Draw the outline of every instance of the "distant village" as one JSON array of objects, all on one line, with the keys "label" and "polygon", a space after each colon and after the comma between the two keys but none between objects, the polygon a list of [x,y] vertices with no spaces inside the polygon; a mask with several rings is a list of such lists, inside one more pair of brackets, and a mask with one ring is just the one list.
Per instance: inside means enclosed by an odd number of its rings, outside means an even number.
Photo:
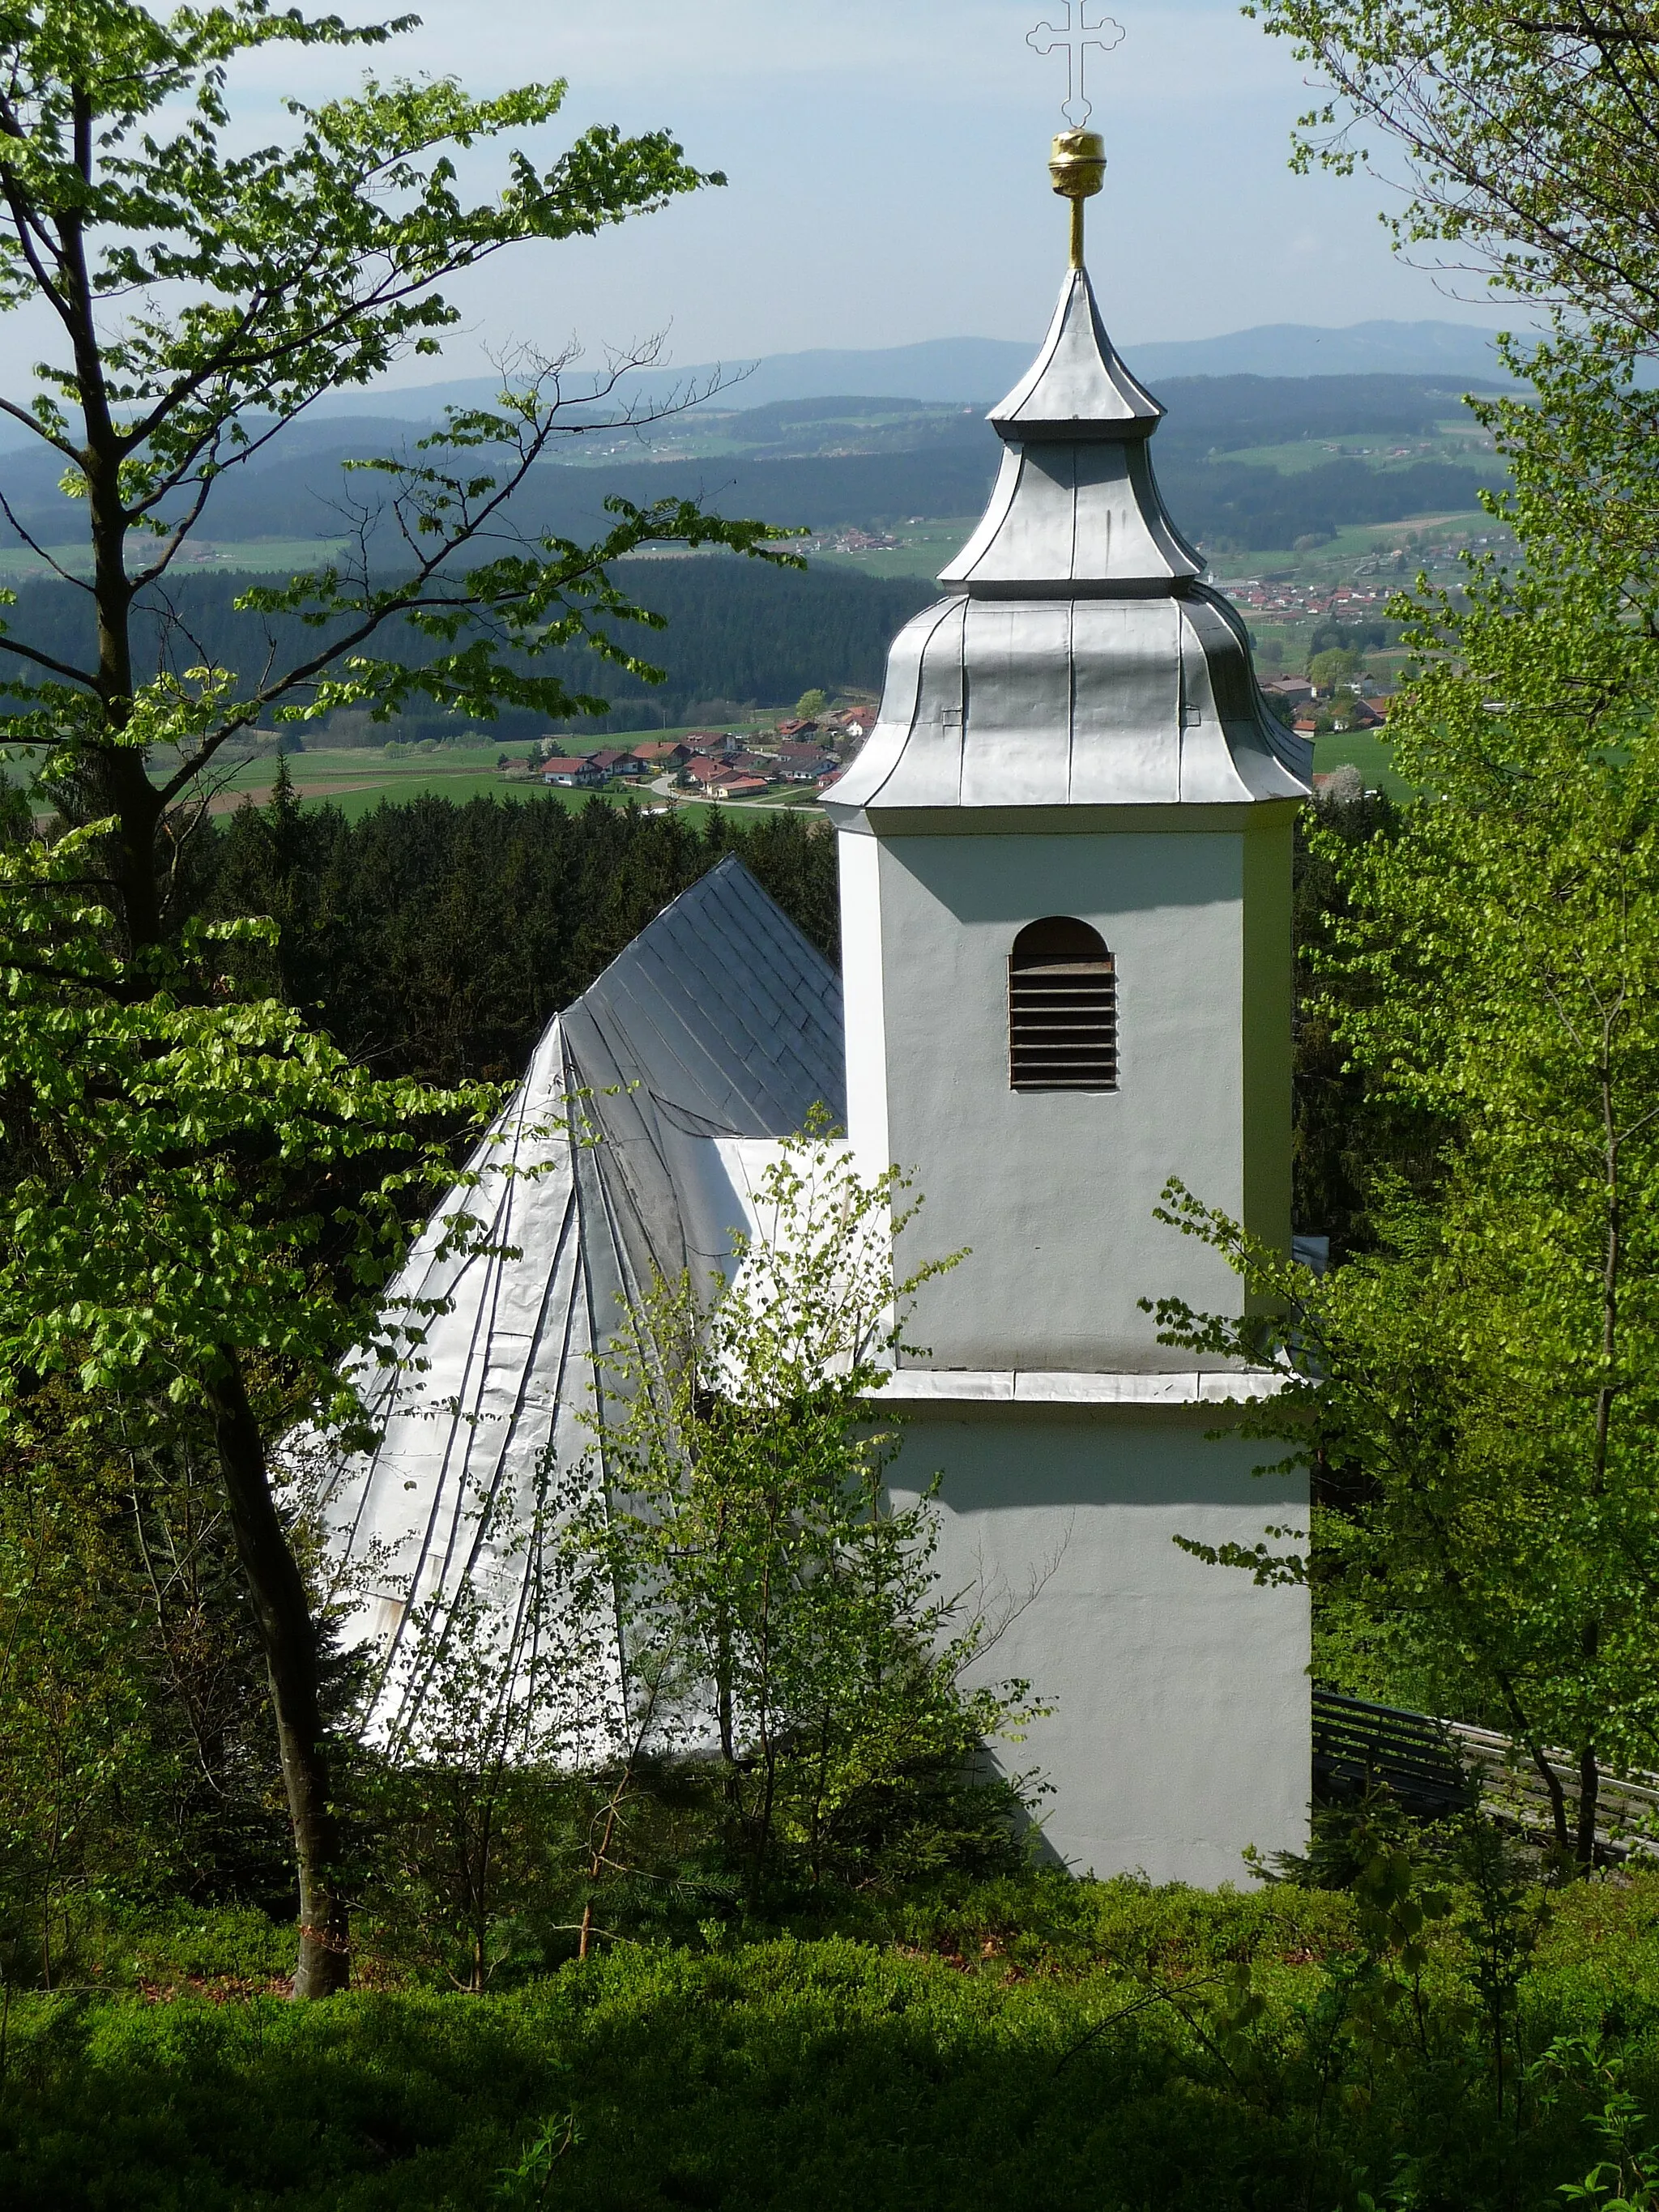
[{"label": "distant village", "polygon": [[1291,578],[1231,579],[1219,586],[1234,605],[1249,613],[1290,617],[1351,617],[1380,614],[1399,587],[1393,584],[1377,588],[1298,583]]},{"label": "distant village", "polygon": [[567,755],[558,752],[558,739],[549,739],[534,750],[527,762],[514,762],[502,772],[514,781],[533,781],[547,787],[594,790],[630,787],[674,798],[731,802],[774,798],[787,801],[813,796],[828,787],[856,754],[877,721],[877,708],[861,704],[812,719],[788,716],[763,732],[754,728],[693,730],[680,737]]},{"label": "distant village", "polygon": [[1287,675],[1264,678],[1261,689],[1275,714],[1299,735],[1316,736],[1381,728],[1387,720],[1393,693],[1364,677],[1321,685],[1306,678]]},{"label": "distant village", "polygon": [[[501,774],[510,781],[593,792],[629,789],[672,801],[799,803],[827,790],[856,755],[878,721],[878,706],[867,702],[807,718],[786,716],[768,727],[710,728],[582,753],[563,753],[557,736],[541,741],[526,757],[502,763]],[[1261,690],[1276,715],[1299,735],[1318,736],[1379,729],[1387,720],[1393,693],[1363,674],[1323,684],[1296,675],[1266,675]]]}]

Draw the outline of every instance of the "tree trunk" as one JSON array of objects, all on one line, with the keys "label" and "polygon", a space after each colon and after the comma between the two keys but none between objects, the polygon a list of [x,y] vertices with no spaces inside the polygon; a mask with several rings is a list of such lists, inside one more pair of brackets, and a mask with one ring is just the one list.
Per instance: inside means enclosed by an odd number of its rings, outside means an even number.
[{"label": "tree trunk", "polygon": [[1599,1765],[1594,1747],[1587,1744],[1581,1751],[1578,1762],[1579,1786],[1574,1855],[1581,1875],[1587,1875],[1594,1870],[1596,1823],[1599,1799]]},{"label": "tree trunk", "polygon": [[209,1386],[211,1410],[234,1533],[264,1650],[277,1729],[283,1774],[291,1817],[300,1896],[300,1948],[292,1990],[296,2000],[329,1996],[348,1985],[349,1965],[348,1911],[337,1884],[337,1825],[331,1799],[319,1689],[317,1639],[307,1595],[272,1498],[263,1441],[234,1351],[226,1350],[222,1375]]}]

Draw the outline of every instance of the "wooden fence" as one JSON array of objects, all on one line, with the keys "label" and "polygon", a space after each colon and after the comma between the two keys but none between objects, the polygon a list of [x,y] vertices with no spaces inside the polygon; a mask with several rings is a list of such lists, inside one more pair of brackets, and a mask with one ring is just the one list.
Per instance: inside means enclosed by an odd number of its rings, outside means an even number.
[{"label": "wooden fence", "polygon": [[[1316,1686],[1314,1692],[1313,1775],[1316,1802],[1353,1802],[1370,1784],[1385,1785],[1404,1810],[1419,1818],[1439,1818],[1474,1806],[1523,1839],[1547,1847],[1555,1839],[1550,1795],[1540,1771],[1523,1747],[1497,1732],[1362,1701]],[[1633,1856],[1659,1859],[1659,1777],[1639,1772],[1619,1778],[1604,1772],[1601,1778],[1596,1831],[1598,1863],[1618,1864]],[[1553,1751],[1548,1763],[1567,1800],[1570,1820],[1575,1819],[1579,1783],[1575,1762]]]}]

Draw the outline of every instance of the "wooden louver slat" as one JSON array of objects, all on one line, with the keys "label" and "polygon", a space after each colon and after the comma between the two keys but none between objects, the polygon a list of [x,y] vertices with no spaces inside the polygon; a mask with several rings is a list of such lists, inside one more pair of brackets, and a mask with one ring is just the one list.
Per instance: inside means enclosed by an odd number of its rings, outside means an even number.
[{"label": "wooden louver slat", "polygon": [[1093,928],[1073,919],[1054,917],[1031,925],[1019,934],[1009,960],[1010,1079],[1012,1089],[1115,1089],[1117,1079],[1116,987],[1114,960]]}]

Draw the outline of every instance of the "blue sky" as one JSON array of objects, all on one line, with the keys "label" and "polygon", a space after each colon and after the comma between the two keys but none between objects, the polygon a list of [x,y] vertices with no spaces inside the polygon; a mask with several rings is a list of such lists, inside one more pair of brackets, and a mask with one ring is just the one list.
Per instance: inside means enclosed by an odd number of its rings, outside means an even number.
[{"label": "blue sky", "polygon": [[[592,356],[662,330],[680,364],[826,346],[883,346],[962,334],[1036,340],[1045,323],[1064,264],[1064,211],[1048,191],[1044,163],[1065,90],[1064,58],[1031,52],[1025,32],[1059,9],[1039,0],[423,0],[422,29],[375,57],[378,70],[451,72],[480,93],[531,78],[568,77],[569,131],[599,120],[675,129],[698,166],[726,170],[731,183],[599,240],[504,256],[457,291],[468,319],[440,364],[410,363],[395,382],[477,373],[491,351],[519,341],[551,349],[576,336]],[[1375,318],[1502,322],[1504,314],[1467,277],[1457,287],[1398,262],[1376,218],[1387,195],[1374,181],[1292,178],[1285,166],[1289,125],[1311,94],[1285,46],[1212,0],[1107,0],[1128,36],[1114,55],[1094,58],[1096,118],[1111,157],[1106,193],[1091,209],[1090,266],[1121,342],[1199,337],[1274,320],[1340,325]],[[353,81],[355,63],[274,51],[245,64],[233,84],[249,135],[272,131],[280,93],[319,96]],[[37,350],[15,317],[0,335],[0,374]],[[568,133],[554,129],[529,149],[547,158]],[[468,166],[481,187],[497,164],[486,156]]]}]

